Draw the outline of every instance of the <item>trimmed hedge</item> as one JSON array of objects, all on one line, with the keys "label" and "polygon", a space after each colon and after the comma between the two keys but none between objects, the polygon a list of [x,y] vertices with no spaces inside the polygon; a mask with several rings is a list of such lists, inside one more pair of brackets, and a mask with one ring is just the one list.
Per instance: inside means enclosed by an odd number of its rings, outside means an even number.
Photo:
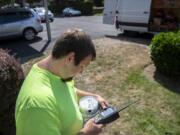
[{"label": "trimmed hedge", "polygon": [[155,36],[152,41],[151,44],[151,58],[153,61],[158,71],[163,74],[167,76],[175,78],[179,78],[180,76],[180,30],[179,32],[175,32],[161,33]]}]

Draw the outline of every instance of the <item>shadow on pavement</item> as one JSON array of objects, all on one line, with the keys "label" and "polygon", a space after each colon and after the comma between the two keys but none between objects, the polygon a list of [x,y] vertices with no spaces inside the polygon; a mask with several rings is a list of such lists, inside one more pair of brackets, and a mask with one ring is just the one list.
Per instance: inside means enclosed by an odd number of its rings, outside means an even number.
[{"label": "shadow on pavement", "polygon": [[10,54],[15,56],[15,58],[19,60],[21,64],[22,64],[36,57],[42,56],[43,54],[43,53],[48,46],[50,42],[46,42],[44,43],[43,41],[42,45],[42,49],[40,51],[35,49],[31,46],[31,44],[38,43],[42,41],[42,38],[41,37],[37,37],[32,41],[27,41],[21,38],[5,40],[0,40],[0,48],[4,49],[9,51]]},{"label": "shadow on pavement", "polygon": [[176,79],[175,81],[175,79],[171,79],[161,74],[156,70],[154,75],[154,79],[160,84],[169,90],[170,90],[176,93],[180,94],[180,79]]},{"label": "shadow on pavement", "polygon": [[123,33],[119,34],[117,36],[105,35],[105,37],[111,38],[123,41],[133,42],[134,43],[143,44],[148,46],[150,44],[153,37],[153,35],[151,34],[145,33],[139,34],[135,33],[137,34],[133,33]]}]

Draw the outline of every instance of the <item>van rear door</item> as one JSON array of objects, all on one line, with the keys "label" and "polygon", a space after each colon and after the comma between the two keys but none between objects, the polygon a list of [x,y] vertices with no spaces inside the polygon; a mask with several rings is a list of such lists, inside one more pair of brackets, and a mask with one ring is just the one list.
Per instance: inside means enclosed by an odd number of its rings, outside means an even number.
[{"label": "van rear door", "polygon": [[117,5],[118,0],[105,0],[104,3],[103,19],[103,23],[106,24],[112,24],[113,25],[115,21],[115,13]]},{"label": "van rear door", "polygon": [[153,0],[120,0],[117,5],[118,13],[117,17],[118,19],[118,23],[121,28],[125,30],[139,31],[146,32],[148,30],[148,26],[150,14],[151,6],[151,1]]}]

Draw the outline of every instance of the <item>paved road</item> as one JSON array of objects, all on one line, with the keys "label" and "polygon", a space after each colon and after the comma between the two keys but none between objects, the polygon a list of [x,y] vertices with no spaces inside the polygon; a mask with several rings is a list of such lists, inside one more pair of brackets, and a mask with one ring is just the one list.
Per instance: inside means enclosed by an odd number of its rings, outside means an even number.
[{"label": "paved road", "polygon": [[[52,36],[54,38],[56,38],[64,31],[71,28],[81,28],[89,34],[93,38],[98,38],[102,37],[107,34],[113,35],[117,35],[117,32],[113,25],[106,25],[102,23],[102,16],[83,16],[81,17],[74,17],[56,18],[54,22],[51,24]],[[45,31],[40,35],[46,36],[46,31]]]},{"label": "paved road", "polygon": [[44,23],[44,31],[37,36],[35,40],[31,41],[26,41],[21,38],[17,39],[12,39],[1,41],[0,42],[0,48],[11,50],[12,55],[13,54],[15,53],[17,58],[20,58],[20,62],[23,63],[35,57],[43,55],[44,51],[51,50],[58,36],[64,31],[71,28],[81,28],[85,31],[94,39],[95,39],[107,36],[111,38],[115,38],[120,40],[124,40],[132,42],[143,43],[148,41],[149,43],[149,37],[144,36],[134,37],[130,37],[127,35],[121,35],[123,34],[118,35],[118,31],[115,29],[113,25],[106,25],[102,23],[102,16],[82,16],[80,17],[56,17],[53,23],[51,23],[51,26],[52,40],[49,44],[47,41],[47,35],[46,26]]},{"label": "paved road", "polygon": [[70,28],[81,28],[89,34],[93,39],[98,38],[104,37],[106,35],[110,35],[115,36],[117,35],[117,31],[115,30],[114,26],[102,24],[102,16],[83,16],[79,17],[57,17],[51,25],[52,41],[49,43],[47,43],[47,39],[46,26],[44,23],[44,30],[41,34],[40,32],[38,36],[34,41],[28,42],[30,41],[26,41],[21,38],[17,39],[12,39],[8,40],[0,41],[0,48],[12,50],[11,51],[12,54],[16,53],[16,57],[21,59],[22,64],[23,63],[29,59],[38,55],[43,55],[43,52],[47,50],[52,49],[54,43],[59,35],[64,31]]}]

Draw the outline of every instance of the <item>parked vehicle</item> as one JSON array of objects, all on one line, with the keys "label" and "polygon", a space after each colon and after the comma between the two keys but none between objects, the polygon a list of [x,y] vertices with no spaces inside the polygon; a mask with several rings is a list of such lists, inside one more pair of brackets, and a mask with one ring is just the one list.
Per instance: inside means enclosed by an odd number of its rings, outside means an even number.
[{"label": "parked vehicle", "polygon": [[78,10],[73,8],[74,7],[66,7],[63,11],[63,15],[66,16],[80,16],[81,15],[81,11]]},{"label": "parked vehicle", "polygon": [[[40,16],[42,22],[45,22],[46,21],[45,14],[45,8],[43,7],[37,7],[33,9],[35,10],[34,11]],[[54,15],[49,9],[48,12],[48,17],[51,22],[55,21],[54,20]]]},{"label": "parked vehicle", "polygon": [[43,26],[41,25],[41,21],[39,17],[33,10],[26,8],[6,8],[8,9],[4,9],[0,10],[0,38],[2,39],[11,37],[15,37],[22,36],[27,40],[33,40],[38,33],[43,31]]},{"label": "parked vehicle", "polygon": [[164,31],[171,31],[180,29],[180,1],[178,0],[135,0],[137,1],[131,0],[105,0],[104,2],[104,6],[103,23],[108,24],[115,24],[116,28],[120,30],[126,31],[145,32],[154,33]]}]

